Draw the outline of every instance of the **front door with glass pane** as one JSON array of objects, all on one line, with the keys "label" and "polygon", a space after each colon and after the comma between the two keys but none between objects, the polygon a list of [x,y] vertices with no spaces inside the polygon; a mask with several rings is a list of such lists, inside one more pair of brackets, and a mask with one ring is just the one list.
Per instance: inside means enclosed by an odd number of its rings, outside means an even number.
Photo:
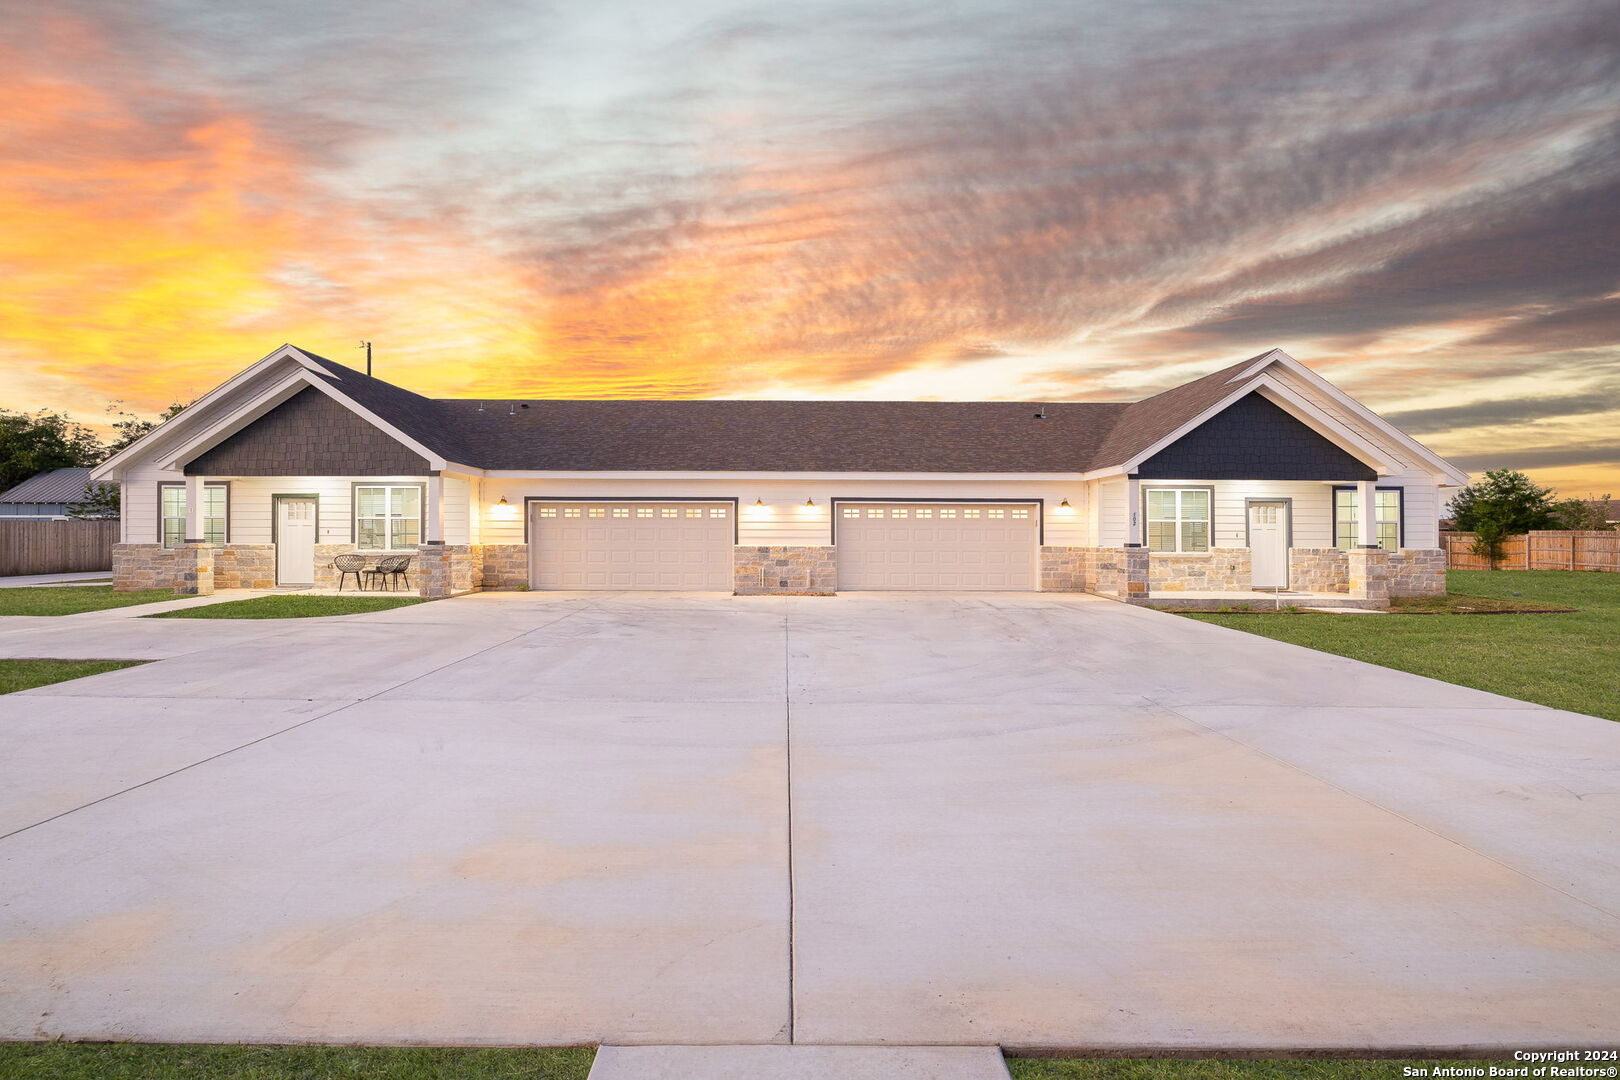
[{"label": "front door with glass pane", "polygon": [[1257,589],[1285,589],[1288,583],[1287,537],[1288,529],[1288,503],[1280,501],[1256,501],[1248,503],[1248,532],[1251,557],[1251,587]]},{"label": "front door with glass pane", "polygon": [[312,585],[314,581],[314,556],[316,540],[317,505],[315,498],[293,497],[279,497],[275,500],[276,506],[275,546],[276,550],[276,582],[281,585]]}]

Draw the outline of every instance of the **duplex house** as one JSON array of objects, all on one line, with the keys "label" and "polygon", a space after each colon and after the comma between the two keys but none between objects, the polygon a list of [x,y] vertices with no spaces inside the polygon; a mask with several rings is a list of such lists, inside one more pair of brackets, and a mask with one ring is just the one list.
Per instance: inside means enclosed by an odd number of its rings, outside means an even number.
[{"label": "duplex house", "polygon": [[1444,488],[1467,483],[1467,475],[1277,348],[1136,403],[431,399],[289,345],[277,349],[96,469],[93,479],[123,483],[125,511],[113,572],[118,589],[173,587],[176,591],[332,585],[334,555],[410,553],[422,596],[440,597],[475,589],[598,590],[721,590],[743,594],[824,594],[852,590],[1084,590],[1139,604],[1197,592],[1339,594],[1346,602],[1379,607],[1390,596],[1444,591],[1438,524]]}]

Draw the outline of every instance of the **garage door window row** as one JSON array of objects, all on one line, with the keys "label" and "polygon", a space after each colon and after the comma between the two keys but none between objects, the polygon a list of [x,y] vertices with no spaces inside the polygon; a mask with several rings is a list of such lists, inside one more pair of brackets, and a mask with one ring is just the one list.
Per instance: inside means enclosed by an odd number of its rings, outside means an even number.
[{"label": "garage door window row", "polygon": [[658,508],[646,507],[601,507],[583,508],[542,506],[538,512],[540,517],[547,518],[563,517],[568,518],[628,518],[633,516],[639,518],[677,518],[683,516],[687,518],[726,518],[729,512],[724,508],[688,508],[684,509],[667,507]]},{"label": "garage door window row", "polygon": [[1031,510],[1024,508],[931,508],[927,507],[905,508],[871,508],[845,507],[842,514],[844,518],[930,519],[937,517],[941,519],[1029,519]]}]

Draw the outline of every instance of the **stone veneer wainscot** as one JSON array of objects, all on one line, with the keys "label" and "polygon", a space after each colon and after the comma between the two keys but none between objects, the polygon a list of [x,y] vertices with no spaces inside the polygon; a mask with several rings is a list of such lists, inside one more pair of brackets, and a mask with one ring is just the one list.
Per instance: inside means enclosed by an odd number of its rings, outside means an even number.
[{"label": "stone veneer wainscot", "polygon": [[834,595],[837,589],[836,548],[829,546],[796,546],[792,547],[754,546],[737,546],[734,555],[734,591],[736,595]]}]

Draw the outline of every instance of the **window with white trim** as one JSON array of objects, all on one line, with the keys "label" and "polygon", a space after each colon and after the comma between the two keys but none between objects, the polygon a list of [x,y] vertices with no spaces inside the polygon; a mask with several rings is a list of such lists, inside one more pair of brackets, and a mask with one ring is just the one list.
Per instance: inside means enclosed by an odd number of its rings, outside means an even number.
[{"label": "window with white trim", "polygon": [[361,550],[396,550],[416,547],[420,543],[422,512],[422,491],[419,485],[379,485],[356,485],[354,489],[354,525],[355,543]]},{"label": "window with white trim", "polygon": [[1151,552],[1180,553],[1208,552],[1210,546],[1211,526],[1211,491],[1206,488],[1172,489],[1153,488],[1145,491],[1145,531],[1147,547]]},{"label": "window with white trim", "polygon": [[[167,483],[160,486],[161,520],[161,541],[164,548],[172,548],[184,543],[187,517],[185,484]],[[203,540],[212,544],[224,544],[227,538],[228,486],[222,483],[204,485],[204,503]]]},{"label": "window with white trim", "polygon": [[[1401,544],[1402,520],[1402,491],[1398,488],[1378,488],[1375,493],[1375,533],[1377,546],[1390,551],[1398,550]],[[1334,490],[1334,516],[1336,545],[1341,550],[1349,550],[1359,545],[1359,503],[1358,490],[1353,487],[1339,487]]]}]

